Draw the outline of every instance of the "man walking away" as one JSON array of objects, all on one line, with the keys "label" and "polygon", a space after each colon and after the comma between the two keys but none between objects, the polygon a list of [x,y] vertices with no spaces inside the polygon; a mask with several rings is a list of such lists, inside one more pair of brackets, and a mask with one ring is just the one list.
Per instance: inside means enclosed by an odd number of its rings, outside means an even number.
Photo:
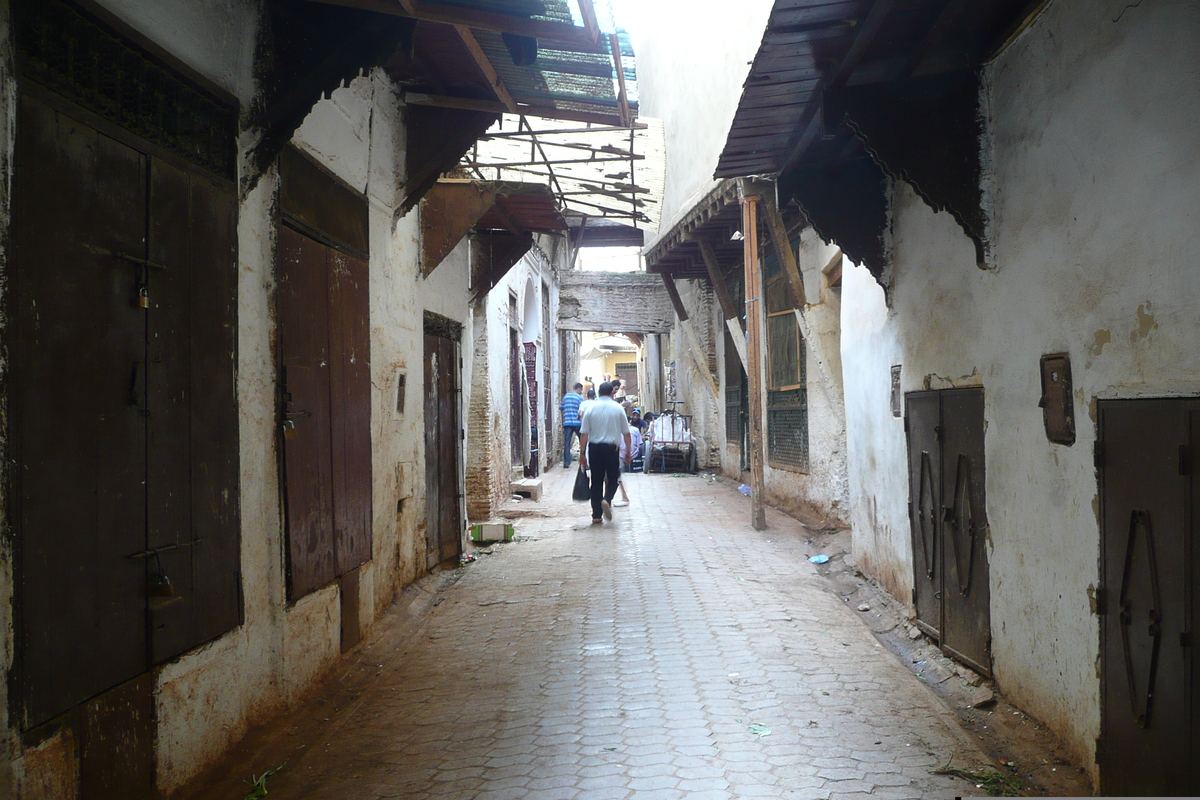
[{"label": "man walking away", "polygon": [[[586,393],[586,398],[580,405],[578,411],[578,416],[581,422],[584,419],[587,412],[597,402],[595,390],[589,388]],[[581,440],[581,458],[584,451],[582,449],[583,445]]]},{"label": "man walking away", "polygon": [[[560,406],[563,417],[564,440],[563,463],[564,468],[571,468],[571,448],[575,437],[579,435],[580,427],[579,407],[583,400],[581,393],[582,383],[576,383],[572,391],[563,396]],[[583,453],[581,447],[581,458]]]},{"label": "man walking away", "polygon": [[591,499],[593,524],[600,524],[603,520],[612,518],[611,502],[616,494],[620,477],[620,462],[619,451],[621,444],[629,451],[631,442],[628,423],[623,409],[612,397],[612,383],[604,382],[599,387],[600,398],[585,413],[582,420],[580,435],[581,447],[581,465],[585,470],[591,467]]}]

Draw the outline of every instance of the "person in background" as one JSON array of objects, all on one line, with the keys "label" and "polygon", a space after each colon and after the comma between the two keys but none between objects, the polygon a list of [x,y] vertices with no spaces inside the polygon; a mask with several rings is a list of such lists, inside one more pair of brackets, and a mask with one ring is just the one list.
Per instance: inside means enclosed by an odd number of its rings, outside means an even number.
[{"label": "person in background", "polygon": [[[586,392],[586,397],[579,406],[578,411],[578,418],[582,421],[588,409],[596,403],[596,393],[594,389],[589,388]],[[582,438],[581,441],[581,460],[584,453],[583,449]]]},{"label": "person in background", "polygon": [[623,442],[627,453],[630,449],[631,433],[623,411],[612,398],[612,384],[605,382],[598,387],[600,397],[583,415],[581,427],[581,446],[585,449],[581,456],[581,466],[586,470],[591,466],[591,490],[592,524],[601,524],[605,519],[612,520],[611,502],[617,493],[620,477],[620,448]]},{"label": "person in background", "polygon": [[623,400],[626,394],[623,385],[623,381],[620,379],[613,379],[611,382],[613,386],[613,398],[619,401]]},{"label": "person in background", "polygon": [[583,387],[581,383],[576,383],[572,391],[563,396],[560,407],[563,417],[564,442],[563,461],[564,468],[571,468],[571,449],[574,438],[579,435],[580,423],[579,409],[583,399],[581,392]]},{"label": "person in background", "polygon": [[622,476],[618,483],[618,487],[623,501],[615,505],[619,507],[629,505],[629,498],[625,485],[624,473],[633,472],[633,462],[639,456],[642,443],[642,435],[639,429],[630,424],[628,437],[622,440],[620,451],[620,459]]},{"label": "person in background", "polygon": [[644,431],[648,424],[641,416],[641,409],[636,407],[632,409],[630,420],[630,424],[639,431],[639,439],[641,433]]}]

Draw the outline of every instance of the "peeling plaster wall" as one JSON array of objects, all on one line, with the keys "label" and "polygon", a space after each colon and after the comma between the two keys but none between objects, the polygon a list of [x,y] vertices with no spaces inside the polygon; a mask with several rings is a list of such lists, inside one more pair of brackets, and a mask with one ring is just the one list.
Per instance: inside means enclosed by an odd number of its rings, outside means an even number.
[{"label": "peeling plaster wall", "polygon": [[[887,311],[856,269],[847,272],[844,349],[856,487],[854,519],[859,560],[886,583],[901,584],[911,572],[904,448],[885,403],[888,361],[903,363],[903,391],[967,385],[984,386],[994,668],[1001,687],[1014,702],[1061,733],[1079,759],[1094,771],[1094,739],[1099,735],[1098,618],[1089,612],[1088,591],[1099,581],[1098,487],[1092,463],[1096,398],[1200,395],[1200,353],[1195,346],[1200,290],[1192,233],[1200,226],[1200,122],[1195,98],[1200,96],[1200,6],[1181,0],[1148,4],[1057,0],[984,72],[994,189],[992,270],[976,269],[971,243],[947,215],[931,212],[906,185],[897,185],[893,197],[893,308]],[[1050,352],[1069,352],[1073,368],[1077,441],[1069,448],[1046,440],[1040,408],[1039,357]]]},{"label": "peeling plaster wall", "polygon": [[[772,467],[768,459],[764,459],[764,480],[769,502],[787,507],[801,507],[844,523],[849,518],[849,490],[840,347],[841,333],[840,296],[825,289],[822,271],[840,251],[835,245],[827,245],[809,228],[802,232],[797,258],[797,263],[804,281],[807,301],[806,318],[814,340],[805,342],[805,371],[808,411],[809,468],[804,472]],[[828,390],[818,363],[818,352],[826,360],[833,383],[833,393]],[[763,432],[767,433],[767,404],[764,396]]]}]

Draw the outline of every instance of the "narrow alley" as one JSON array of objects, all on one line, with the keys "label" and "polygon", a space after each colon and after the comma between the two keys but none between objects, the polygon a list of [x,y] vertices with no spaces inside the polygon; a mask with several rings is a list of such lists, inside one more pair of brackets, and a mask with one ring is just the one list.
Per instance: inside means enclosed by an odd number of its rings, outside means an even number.
[{"label": "narrow alley", "polygon": [[547,474],[546,516],[519,519],[515,543],[501,545],[443,586],[421,629],[403,644],[369,645],[367,658],[378,658],[378,674],[348,706],[312,705],[302,715],[325,720],[306,739],[281,722],[254,740],[264,750],[245,754],[202,799],[227,800],[246,788],[243,779],[286,764],[266,781],[271,798],[510,798],[616,800],[623,798],[929,798],[979,793],[963,781],[930,773],[948,762],[965,769],[989,763],[942,704],[886,651],[806,559],[800,523],[772,510],[767,531],[755,532],[747,523],[748,500],[729,487],[702,476],[627,475],[632,505],[614,510],[614,522],[592,527],[584,505],[569,502],[571,471],[559,469]]}]

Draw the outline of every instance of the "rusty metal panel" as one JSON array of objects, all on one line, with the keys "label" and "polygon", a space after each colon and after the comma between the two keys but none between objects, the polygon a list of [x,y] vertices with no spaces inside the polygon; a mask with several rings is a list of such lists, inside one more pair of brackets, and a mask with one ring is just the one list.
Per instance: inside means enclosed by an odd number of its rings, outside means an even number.
[{"label": "rusty metal panel", "polygon": [[334,559],[328,301],[328,249],[287,227],[281,227],[279,246],[279,334],[283,387],[282,414],[286,519],[288,546],[288,586],[290,599],[294,601],[333,580],[336,575]]},{"label": "rusty metal panel", "polygon": [[32,727],[98,693],[138,674],[146,668],[143,563],[128,556],[145,549],[145,312],[137,307],[137,264],[121,256],[144,256],[146,161],[141,154],[25,96],[19,109],[13,213],[11,380],[12,496],[16,551],[17,667],[24,728]]},{"label": "rusty metal panel", "polygon": [[153,158],[151,168],[148,288],[149,301],[147,373],[149,397],[147,491],[148,549],[159,551],[146,559],[152,638],[152,660],[157,664],[235,627],[241,620],[238,506],[238,426],[235,381],[236,325],[236,198],[233,192]]},{"label": "rusty metal panel", "polygon": [[1102,704],[1101,790],[1108,795],[1159,795],[1190,794],[1196,783],[1196,762],[1190,759],[1193,734],[1190,712],[1193,668],[1188,605],[1194,588],[1189,565],[1192,555],[1189,506],[1189,471],[1183,457],[1188,440],[1188,400],[1099,401],[1100,476],[1102,505]]},{"label": "rusty metal panel", "polygon": [[1040,364],[1042,395],[1039,404],[1043,411],[1044,424],[1047,437],[1050,441],[1071,446],[1075,441],[1075,431],[1071,368],[1069,354],[1062,353],[1042,356]]},{"label": "rusty metal panel", "polygon": [[938,437],[941,421],[941,402],[938,392],[914,392],[906,395],[906,421],[909,473],[909,507],[914,571],[913,582],[913,601],[919,625],[936,638],[940,638],[942,625],[942,557],[940,535],[941,513],[941,444]]},{"label": "rusty metal panel", "polygon": [[372,496],[371,395],[368,266],[366,261],[332,250],[329,254],[329,289],[331,407],[333,476],[334,530],[337,575],[341,575],[368,561],[372,553]]},{"label": "rusty metal panel", "polygon": [[154,760],[156,731],[154,693],[156,678],[153,673],[145,673],[137,678],[108,691],[84,704],[80,718],[80,797],[90,800],[129,800],[133,798],[150,798],[155,796],[155,777]]},{"label": "rusty metal panel", "polygon": [[990,586],[987,553],[987,528],[984,445],[984,395],[982,389],[971,388],[941,391],[941,532],[943,617],[941,642],[944,650],[985,674],[991,674]]}]

